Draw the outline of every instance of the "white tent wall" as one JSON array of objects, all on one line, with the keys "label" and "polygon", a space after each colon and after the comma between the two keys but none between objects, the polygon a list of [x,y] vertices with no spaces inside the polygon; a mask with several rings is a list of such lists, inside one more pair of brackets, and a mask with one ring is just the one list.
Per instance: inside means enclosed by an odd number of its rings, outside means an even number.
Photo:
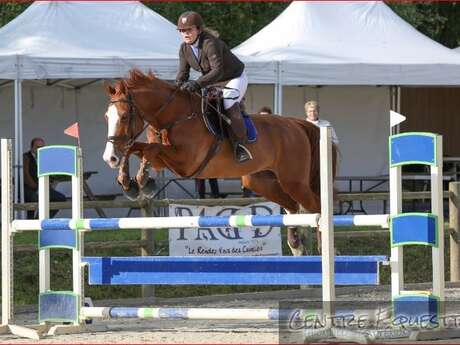
[{"label": "white tent wall", "polygon": [[[320,116],[331,122],[336,131],[340,141],[341,160],[338,175],[347,176],[353,175],[362,176],[373,176],[388,173],[388,150],[387,143],[389,131],[389,121],[388,116],[390,108],[390,98],[389,87],[361,86],[329,86],[319,87],[297,86],[284,86],[283,91],[283,116],[293,116],[305,119],[304,103],[308,100],[318,100],[321,109]],[[263,85],[251,85],[246,95],[246,108],[249,113],[255,113],[263,105],[273,106],[273,86]]]},{"label": "white tent wall", "polygon": [[[80,125],[81,144],[83,152],[83,165],[85,171],[98,171],[87,182],[95,194],[112,194],[122,192],[115,182],[117,171],[110,169],[102,159],[102,155],[105,148],[106,134],[107,127],[103,116],[107,108],[107,97],[101,83],[96,83],[78,90],[60,87],[42,86],[34,82],[25,81],[23,85],[23,115],[24,151],[28,150],[31,139],[35,137],[43,137],[47,145],[76,145],[76,139],[63,134],[65,128],[77,121]],[[13,137],[14,128],[14,105],[13,86],[0,88],[0,101],[2,105],[0,109],[0,137]],[[71,196],[71,183],[60,183],[56,188],[67,196]],[[105,212],[110,216],[117,216],[126,215],[126,210],[121,211]],[[93,210],[88,210],[86,216],[97,216]],[[132,164],[133,173],[138,164]],[[61,212],[60,216],[66,215]]]}]

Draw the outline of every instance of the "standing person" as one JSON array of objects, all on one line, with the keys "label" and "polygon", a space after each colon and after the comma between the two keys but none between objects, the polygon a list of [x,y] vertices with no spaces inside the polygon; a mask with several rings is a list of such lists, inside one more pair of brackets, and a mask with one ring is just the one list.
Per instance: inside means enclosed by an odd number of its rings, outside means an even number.
[{"label": "standing person", "polygon": [[[220,194],[219,189],[218,180],[215,178],[209,178],[211,179],[207,179],[209,183],[211,190],[211,197],[214,198],[219,198],[224,197],[224,196]],[[205,194],[206,188],[205,183],[206,179],[195,179],[196,189],[198,193],[200,199],[205,199]]]},{"label": "standing person", "polygon": [[[224,107],[231,121],[229,128],[229,136],[236,161],[242,163],[253,158],[251,153],[245,145],[247,141],[246,129],[239,104],[243,98],[247,89],[248,81],[244,65],[230,50],[222,40],[218,38],[218,34],[206,27],[200,14],[192,11],[186,11],[178,19],[177,28],[181,34],[183,40],[179,52],[179,68],[176,78],[176,83],[183,91],[196,92],[205,87],[218,83],[225,83],[225,88],[223,89]],[[190,72],[190,66],[203,74],[196,80],[189,80]]]},{"label": "standing person", "polygon": [[[31,140],[30,146],[30,150],[23,154],[24,176],[24,192],[25,202],[38,202],[38,184],[37,161],[37,150],[41,147],[45,146],[44,139],[38,137]],[[64,201],[66,200],[65,196],[61,193],[51,188],[50,189],[50,201]],[[50,217],[53,218],[57,214],[58,210],[50,210]],[[32,210],[27,212],[29,220],[34,217],[34,213]]]},{"label": "standing person", "polygon": [[331,127],[332,131],[332,143],[338,146],[339,142],[339,141],[335,131],[330,122],[326,120],[322,119],[319,118],[319,107],[318,102],[312,100],[305,103],[305,107],[306,119],[309,122],[314,124],[319,127],[327,127],[327,126]]}]

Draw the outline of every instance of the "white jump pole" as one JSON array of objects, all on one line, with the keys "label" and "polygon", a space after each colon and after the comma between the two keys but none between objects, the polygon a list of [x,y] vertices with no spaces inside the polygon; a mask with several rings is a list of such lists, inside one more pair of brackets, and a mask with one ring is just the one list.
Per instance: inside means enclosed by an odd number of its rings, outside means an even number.
[{"label": "white jump pole", "polygon": [[[391,256],[390,260],[391,270],[391,291],[392,297],[398,296],[403,288],[404,284],[403,257],[403,246],[391,247]],[[394,167],[390,167],[389,177],[390,197],[390,215],[395,216],[402,213],[402,181],[401,174],[402,170],[401,166],[396,166]],[[406,119],[397,112],[390,111],[390,129],[395,128]]]},{"label": "white jump pole", "polygon": [[1,188],[2,197],[1,201],[2,211],[1,215],[2,223],[2,324],[3,328],[9,325],[13,318],[13,251],[11,233],[11,225],[13,217],[12,171],[12,139],[1,139],[1,177],[2,181]]},{"label": "white jump pole", "polygon": [[[50,290],[50,250],[47,248],[39,250],[39,293],[41,294],[46,292]],[[38,199],[39,215],[39,220],[45,219],[49,218],[49,176],[45,175],[38,178],[38,183],[39,187],[38,191],[39,195]]]},{"label": "white jump pole", "polygon": [[[321,233],[322,267],[322,292],[323,308],[326,315],[334,316],[334,309],[332,303],[336,300],[335,291],[334,266],[335,249],[334,251],[334,235],[333,212],[333,189],[332,166],[332,158],[331,127],[320,127],[320,162],[321,184],[321,216],[319,224],[319,228]],[[332,318],[327,318],[327,326],[331,327]]]},{"label": "white jump pole", "polygon": [[[391,257],[390,261],[391,269],[391,288],[392,296],[398,296],[403,288],[404,284],[403,261],[403,246],[391,247]],[[401,166],[390,167],[390,177],[389,181],[390,189],[390,215],[395,216],[402,213],[402,191]]]},{"label": "white jump pole", "polygon": [[439,233],[438,238],[438,247],[432,247],[433,286],[433,294],[439,297],[440,301],[444,303],[445,293],[445,276],[444,253],[444,232],[443,187],[443,159],[442,161],[443,154],[442,137],[438,135],[436,138],[436,166],[430,166],[431,178],[431,205],[432,213],[438,216],[438,229]]},{"label": "white jump pole", "polygon": [[[84,297],[84,283],[83,279],[84,273],[84,267],[81,263],[81,258],[84,254],[84,231],[75,230],[77,233],[77,239],[78,243],[77,248],[72,249],[73,261],[72,260],[73,274],[73,292],[81,296],[80,301],[80,308],[83,307]],[[72,176],[72,219],[77,220],[83,218],[83,167],[82,152],[80,147],[77,148],[77,172],[76,176]]]}]

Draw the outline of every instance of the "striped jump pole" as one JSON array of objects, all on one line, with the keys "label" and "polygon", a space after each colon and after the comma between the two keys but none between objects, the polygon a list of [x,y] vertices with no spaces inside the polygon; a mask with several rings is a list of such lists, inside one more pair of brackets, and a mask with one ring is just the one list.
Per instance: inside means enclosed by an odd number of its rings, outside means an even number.
[{"label": "striped jump pole", "polygon": [[[246,320],[277,321],[293,321],[298,322],[305,321],[306,318],[314,316],[319,320],[323,318],[324,312],[320,309],[292,309],[258,308],[251,309],[243,308],[173,308],[147,308],[125,307],[82,307],[82,316],[85,318],[111,319],[126,318],[145,319],[168,320]],[[344,309],[337,312],[336,316],[345,320],[354,318],[361,315],[371,322],[380,319],[375,310],[368,310],[364,309],[356,310],[349,310]]]},{"label": "striped jump pole", "polygon": [[[320,222],[320,214],[288,214],[286,215],[260,215],[212,216],[170,217],[148,217],[126,218],[112,218],[72,219],[68,218],[36,220],[14,220],[12,223],[12,231],[16,232],[44,230],[84,230],[88,231],[136,229],[191,228],[226,227],[283,226],[304,226],[316,228]],[[333,224],[337,227],[368,226],[379,226],[383,228],[388,228],[389,215],[339,215],[333,217]]]}]

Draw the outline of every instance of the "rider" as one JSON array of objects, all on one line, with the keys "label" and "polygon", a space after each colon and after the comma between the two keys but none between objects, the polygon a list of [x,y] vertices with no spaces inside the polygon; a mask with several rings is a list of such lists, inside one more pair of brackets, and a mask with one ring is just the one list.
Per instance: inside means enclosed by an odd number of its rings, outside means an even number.
[{"label": "rider", "polygon": [[[231,121],[229,135],[233,148],[235,159],[240,163],[252,159],[252,155],[246,146],[247,139],[246,130],[239,103],[244,96],[247,88],[248,82],[243,63],[233,54],[223,41],[217,37],[216,33],[205,27],[204,22],[200,14],[192,11],[186,11],[179,17],[177,27],[181,34],[183,41],[180,48],[179,55],[180,60],[178,72],[176,78],[176,83],[183,90],[196,92],[210,85],[224,82],[225,86],[223,90],[224,106]],[[202,73],[201,77],[196,80],[189,80],[190,67]]]}]

